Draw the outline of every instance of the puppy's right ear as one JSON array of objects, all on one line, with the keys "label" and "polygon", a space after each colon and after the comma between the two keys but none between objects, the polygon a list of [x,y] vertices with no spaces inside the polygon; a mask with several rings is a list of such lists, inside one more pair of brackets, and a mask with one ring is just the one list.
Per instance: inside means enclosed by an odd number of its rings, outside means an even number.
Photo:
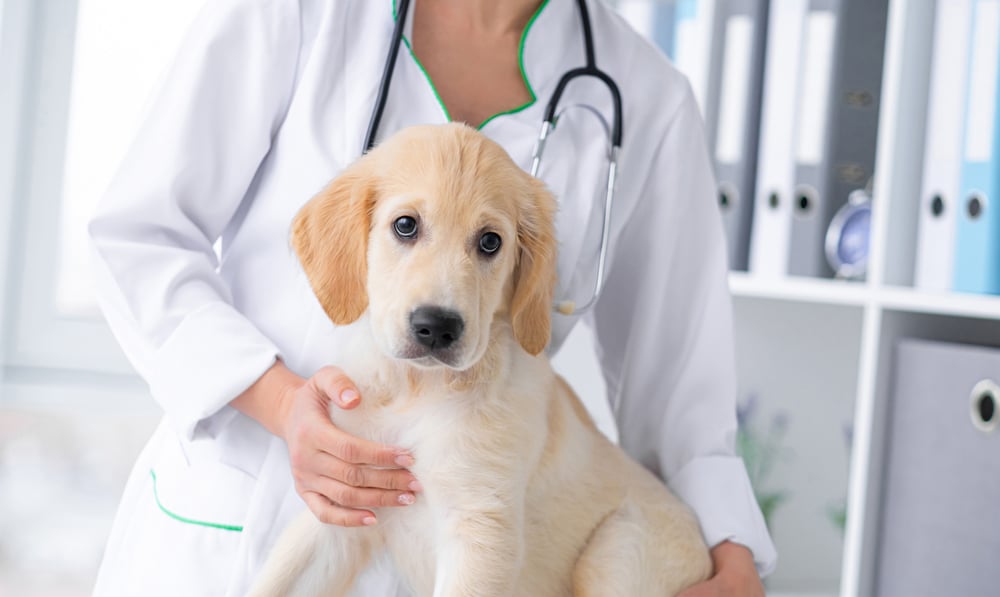
[{"label": "puppy's right ear", "polygon": [[357,320],[368,307],[368,298],[366,289],[367,267],[367,249],[371,218],[376,196],[375,182],[366,159],[363,158],[346,170],[306,204],[293,220],[291,242],[315,293],[327,315],[336,325],[347,325]]}]

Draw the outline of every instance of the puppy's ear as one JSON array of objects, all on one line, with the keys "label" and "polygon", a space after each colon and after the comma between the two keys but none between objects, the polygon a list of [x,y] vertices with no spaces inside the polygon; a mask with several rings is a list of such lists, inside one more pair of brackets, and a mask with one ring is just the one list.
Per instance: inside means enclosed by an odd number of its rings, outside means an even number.
[{"label": "puppy's ear", "polygon": [[515,286],[511,309],[511,321],[515,338],[528,353],[535,355],[541,352],[548,343],[550,336],[552,307],[556,276],[557,241],[554,228],[555,199],[540,180],[530,178],[530,191],[521,207],[518,225],[519,258],[515,273]]},{"label": "puppy's ear", "polygon": [[336,325],[347,325],[357,320],[368,307],[368,298],[366,289],[367,269],[367,249],[371,217],[376,195],[375,182],[367,159],[363,158],[346,170],[304,206],[293,220],[291,242],[315,293],[327,315]]}]

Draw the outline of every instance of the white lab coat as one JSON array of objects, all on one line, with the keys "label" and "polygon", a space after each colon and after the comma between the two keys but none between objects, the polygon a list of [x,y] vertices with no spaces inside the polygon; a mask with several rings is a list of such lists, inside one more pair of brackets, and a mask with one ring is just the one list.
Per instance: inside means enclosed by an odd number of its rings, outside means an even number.
[{"label": "white lab coat", "polygon": [[[99,577],[96,595],[241,595],[286,521],[304,506],[293,490],[285,444],[227,404],[281,357],[290,368],[306,377],[325,364],[336,364],[349,328],[336,328],[325,318],[288,244],[289,223],[299,207],[359,154],[393,28],[392,0],[211,0],[187,36],[122,167],[91,224],[99,295],[106,315],[123,348],[165,412],[164,421],[140,457],[124,494]],[[590,1],[598,65],[619,83],[624,101],[624,140],[611,233],[608,281],[594,312],[582,319],[594,330],[622,445],[694,508],[710,545],[728,539],[750,546],[762,573],[772,570],[776,556],[740,459],[734,455],[736,381],[723,234],[701,119],[686,79],[602,3]],[[595,270],[606,168],[601,128],[584,110],[570,110],[549,142],[541,174],[559,198],[560,294],[587,299]],[[547,0],[529,26],[523,40],[522,69],[536,102],[488,121],[481,129],[527,168],[544,107],[560,74],[584,62],[581,26],[574,0]],[[379,136],[413,124],[447,122],[432,85],[406,45],[402,47]],[[563,103],[589,103],[611,114],[607,90],[595,83],[572,83]],[[369,573],[358,595],[395,595],[390,572]],[[578,318],[555,315],[552,346],[558,347]],[[212,247],[221,236],[221,261]]]}]

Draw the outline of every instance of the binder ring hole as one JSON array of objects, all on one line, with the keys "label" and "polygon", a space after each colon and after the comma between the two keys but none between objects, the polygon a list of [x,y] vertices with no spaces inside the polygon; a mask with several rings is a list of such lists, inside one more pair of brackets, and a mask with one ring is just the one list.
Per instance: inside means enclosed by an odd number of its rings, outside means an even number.
[{"label": "binder ring hole", "polygon": [[930,211],[934,217],[939,217],[943,214],[945,206],[943,197],[939,194],[935,194],[931,199],[930,204]]},{"label": "binder ring hole", "polygon": [[974,194],[969,197],[967,204],[967,208],[968,216],[973,220],[977,220],[982,214],[985,209],[985,198],[978,194]]},{"label": "binder ring hole", "polygon": [[734,186],[728,183],[721,183],[719,189],[719,203],[723,211],[728,211],[734,206],[735,206],[738,200],[738,191]]},{"label": "binder ring hole", "polygon": [[983,380],[976,385],[972,392],[970,408],[973,425],[979,430],[987,433],[994,431],[1000,422],[1000,413],[998,413],[998,397],[1000,397],[1000,388],[992,380]]},{"label": "binder ring hole", "polygon": [[811,215],[817,202],[815,190],[810,187],[801,187],[795,190],[795,205],[797,215],[804,217]]},{"label": "binder ring hole", "polygon": [[779,196],[777,192],[771,192],[768,197],[768,205],[773,209],[777,209],[780,203]]}]

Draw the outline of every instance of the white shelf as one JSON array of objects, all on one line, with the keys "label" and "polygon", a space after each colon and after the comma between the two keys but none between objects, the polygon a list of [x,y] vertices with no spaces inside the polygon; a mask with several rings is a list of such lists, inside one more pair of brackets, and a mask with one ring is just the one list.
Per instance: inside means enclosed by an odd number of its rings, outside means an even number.
[{"label": "white shelf", "polygon": [[794,277],[778,278],[763,278],[744,272],[729,272],[729,288],[734,297],[805,303],[809,304],[860,307],[868,305],[885,310],[927,314],[954,317],[988,319],[1000,319],[1000,296],[946,292],[927,291],[905,286],[880,286],[862,282]]},{"label": "white shelf", "polygon": [[1000,319],[1000,296],[982,295],[923,291],[907,287],[896,287],[888,286],[879,290],[880,302],[883,308],[891,310],[971,318]]},{"label": "white shelf", "polygon": [[798,277],[772,278],[763,278],[742,272],[730,272],[729,277],[730,290],[733,296],[835,305],[862,306],[869,300],[870,293],[868,287],[863,283],[838,280]]}]

